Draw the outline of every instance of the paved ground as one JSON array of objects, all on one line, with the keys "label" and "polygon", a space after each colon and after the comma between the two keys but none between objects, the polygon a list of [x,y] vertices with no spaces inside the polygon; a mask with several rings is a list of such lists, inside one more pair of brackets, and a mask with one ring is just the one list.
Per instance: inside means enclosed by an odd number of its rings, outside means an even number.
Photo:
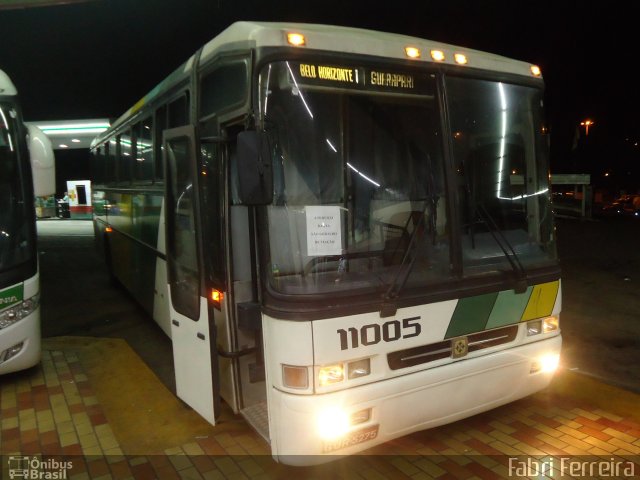
[{"label": "paved ground", "polygon": [[[513,404],[446,426],[413,434],[344,460],[313,468],[296,468],[279,465],[270,458],[268,445],[242,420],[225,408],[220,426],[211,427],[173,395],[170,343],[124,292],[111,286],[92,248],[90,222],[40,222],[44,355],[40,367],[2,377],[0,384],[0,452],[3,456],[1,478],[9,478],[9,457],[47,455],[73,462],[66,478],[365,478],[369,479],[394,478],[543,478],[517,469],[529,454],[537,457],[549,478],[568,471],[560,465],[560,456],[582,462],[605,461],[620,469],[602,478],[625,478],[632,468],[636,477],[640,475],[640,397],[631,390],[638,390],[638,305],[637,284],[639,280],[637,241],[626,236],[638,226],[618,223],[603,230],[601,224],[560,220],[558,230],[565,274],[563,279],[564,307],[562,324],[565,347],[562,369],[549,389]],[[72,235],[57,236],[53,230],[71,228]],[[149,343],[149,335],[158,335]]]},{"label": "paved ground", "polygon": [[[567,371],[562,372],[548,390],[501,408],[439,428],[413,434],[330,464],[306,468],[278,465],[270,458],[268,445],[241,420],[227,412],[218,426],[210,426],[174,397],[122,339],[62,338],[46,341],[41,367],[4,377],[0,393],[1,422],[0,453],[6,457],[45,455],[71,462],[66,478],[205,479],[285,478],[446,479],[475,479],[524,478],[514,469],[530,455],[552,467],[554,479],[562,472],[561,456],[572,462],[596,462],[613,463],[634,474],[640,474],[640,419],[637,414],[638,396]],[[580,398],[575,392],[582,392],[590,399]]]},{"label": "paved ground", "polygon": [[557,224],[560,257],[562,266],[563,310],[561,317],[561,325],[563,336],[563,365],[608,382],[640,393],[640,218],[624,218],[582,222],[568,219],[558,219]]}]

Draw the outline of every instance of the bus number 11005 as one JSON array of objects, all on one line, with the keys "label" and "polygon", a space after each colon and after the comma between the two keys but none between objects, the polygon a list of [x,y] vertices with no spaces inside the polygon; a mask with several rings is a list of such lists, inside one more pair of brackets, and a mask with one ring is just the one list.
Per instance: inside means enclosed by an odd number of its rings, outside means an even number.
[{"label": "bus number 11005", "polygon": [[421,316],[407,318],[402,320],[394,320],[388,321],[381,325],[376,323],[364,325],[359,328],[351,327],[347,329],[338,329],[337,332],[340,338],[340,342],[341,350],[346,350],[350,348],[357,348],[361,345],[366,346],[375,345],[381,341],[390,342],[401,339],[405,339],[417,336],[421,333],[421,325],[419,322]]}]

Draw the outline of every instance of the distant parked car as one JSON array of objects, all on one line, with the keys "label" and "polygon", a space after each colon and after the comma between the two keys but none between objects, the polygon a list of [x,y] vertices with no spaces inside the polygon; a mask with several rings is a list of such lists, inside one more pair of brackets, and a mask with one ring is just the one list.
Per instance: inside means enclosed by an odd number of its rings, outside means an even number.
[{"label": "distant parked car", "polygon": [[606,204],[602,207],[601,214],[604,216],[633,216],[640,217],[640,195],[624,195]]}]

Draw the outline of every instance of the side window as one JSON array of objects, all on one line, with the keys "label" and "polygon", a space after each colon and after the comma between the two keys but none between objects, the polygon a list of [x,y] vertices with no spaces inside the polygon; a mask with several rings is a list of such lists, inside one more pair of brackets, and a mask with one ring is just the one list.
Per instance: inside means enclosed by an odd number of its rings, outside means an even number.
[{"label": "side window", "polygon": [[243,104],[246,98],[247,89],[247,60],[243,59],[217,67],[203,76],[201,82],[200,113],[200,118],[206,117],[219,111]]},{"label": "side window", "polygon": [[105,181],[105,168],[106,164],[104,154],[104,146],[100,145],[91,151],[91,168],[92,182],[95,184],[103,184]]},{"label": "side window", "polygon": [[131,158],[133,151],[132,145],[131,130],[125,132],[117,137],[119,149],[118,150],[118,184],[123,185],[128,185],[131,181],[131,173],[130,169],[131,165]]},{"label": "side window", "polygon": [[155,111],[154,134],[154,152],[155,174],[155,180],[158,181],[163,179],[164,175],[162,152],[163,147],[162,143],[163,139],[162,138],[163,132],[167,127],[167,117],[166,106],[163,105]]},{"label": "side window", "polygon": [[117,181],[117,165],[116,161],[117,143],[115,138],[110,138],[105,145],[106,173],[105,183],[110,185],[114,185]]},{"label": "side window", "polygon": [[152,123],[152,117],[148,117],[134,125],[135,148],[136,154],[133,162],[133,176],[135,182],[142,183],[150,183],[153,179],[153,166]]},{"label": "side window", "polygon": [[188,95],[186,94],[180,97],[169,104],[168,109],[168,128],[173,128],[189,124],[189,108]]},{"label": "side window", "polygon": [[[201,187],[203,207],[208,214],[202,218],[202,227],[206,244],[216,246],[203,253],[203,259],[208,265],[207,271],[213,284],[217,286],[224,286],[225,280],[226,265],[224,253],[225,240],[224,229],[223,199],[225,194],[224,182],[225,178],[221,155],[220,143],[203,140],[200,145],[200,153],[202,164]],[[204,130],[217,131],[217,126],[201,124]]]},{"label": "side window", "polygon": [[196,234],[195,195],[193,189],[194,171],[192,155],[193,148],[191,136],[180,136],[167,140],[167,196],[166,205],[168,210],[167,247],[167,252],[169,259],[169,279],[171,287],[171,297],[173,305],[176,311],[194,320],[199,320],[199,280],[198,257]]}]

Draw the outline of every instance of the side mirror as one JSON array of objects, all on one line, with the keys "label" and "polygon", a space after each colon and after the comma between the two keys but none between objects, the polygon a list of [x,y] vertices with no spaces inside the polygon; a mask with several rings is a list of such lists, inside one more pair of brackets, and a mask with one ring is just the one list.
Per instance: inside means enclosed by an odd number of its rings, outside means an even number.
[{"label": "side mirror", "polygon": [[273,179],[271,155],[267,137],[255,131],[245,131],[238,134],[237,139],[237,169],[240,201],[245,205],[267,205],[272,202],[273,192]]},{"label": "side mirror", "polygon": [[33,125],[27,125],[28,135],[28,146],[32,171],[34,187],[34,195],[38,197],[50,196],[55,194],[55,161],[54,154],[51,142],[47,136],[40,129]]}]

